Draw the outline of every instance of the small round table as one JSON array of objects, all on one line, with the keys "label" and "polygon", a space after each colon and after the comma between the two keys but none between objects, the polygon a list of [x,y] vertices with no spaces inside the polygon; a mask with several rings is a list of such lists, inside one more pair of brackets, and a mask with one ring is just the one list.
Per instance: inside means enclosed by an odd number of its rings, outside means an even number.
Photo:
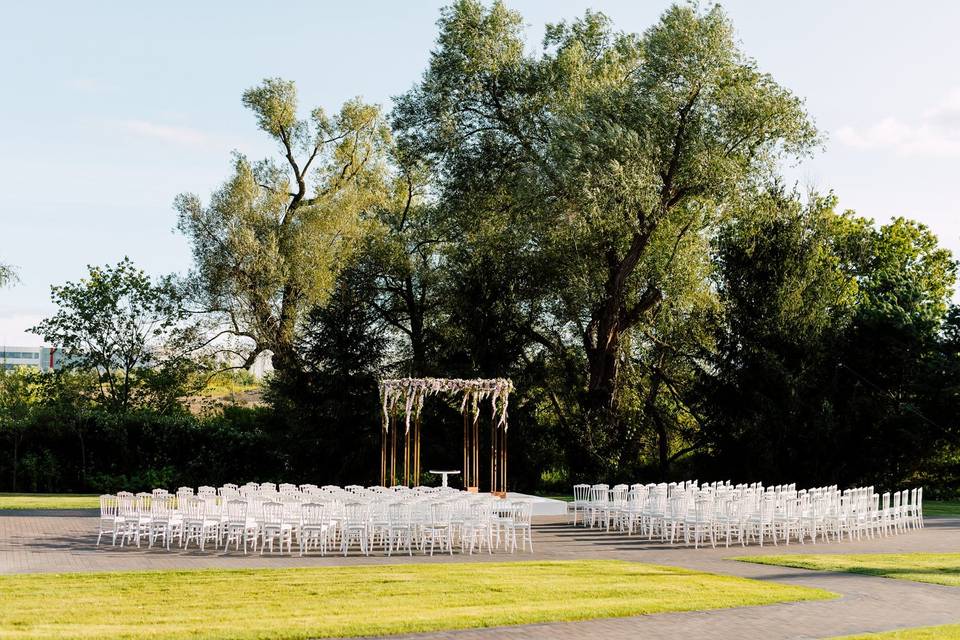
[{"label": "small round table", "polygon": [[456,475],[460,474],[460,470],[430,470],[429,473],[434,474],[440,474],[442,477],[442,487],[448,487],[448,476],[452,475]]}]

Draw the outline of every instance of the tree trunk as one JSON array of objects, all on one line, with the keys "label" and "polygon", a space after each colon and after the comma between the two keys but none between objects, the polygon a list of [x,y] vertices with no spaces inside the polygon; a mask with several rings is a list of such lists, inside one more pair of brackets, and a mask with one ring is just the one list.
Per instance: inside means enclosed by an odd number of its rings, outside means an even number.
[{"label": "tree trunk", "polygon": [[615,401],[616,383],[619,366],[620,331],[615,323],[610,323],[606,318],[602,318],[599,323],[593,345],[588,345],[586,351],[589,370],[588,387],[588,408],[592,411],[606,412],[614,409]]},{"label": "tree trunk", "polygon": [[628,252],[620,259],[613,248],[606,250],[607,277],[604,287],[603,299],[595,306],[583,337],[583,341],[589,364],[589,374],[587,392],[587,409],[593,413],[600,412],[608,414],[607,422],[612,425],[616,399],[616,389],[622,334],[640,322],[642,317],[659,303],[661,296],[659,289],[649,284],[632,306],[628,305],[628,293],[629,279],[634,273],[640,257],[648,244],[652,227],[645,231],[634,233]]},{"label": "tree trunk", "polygon": [[296,371],[300,362],[294,346],[296,323],[296,294],[291,285],[284,286],[281,304],[281,308],[273,343],[267,346],[273,353],[273,367],[279,371]]}]

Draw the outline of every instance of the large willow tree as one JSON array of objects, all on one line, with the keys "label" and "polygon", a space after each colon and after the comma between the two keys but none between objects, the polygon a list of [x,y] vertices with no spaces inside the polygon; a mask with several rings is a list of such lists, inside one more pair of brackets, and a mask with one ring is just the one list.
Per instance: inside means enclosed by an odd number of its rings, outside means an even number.
[{"label": "large willow tree", "polygon": [[278,144],[279,158],[252,162],[240,153],[234,156],[233,173],[205,206],[195,194],[180,194],[174,203],[179,212],[179,228],[191,241],[195,266],[188,280],[189,293],[201,312],[210,314],[221,329],[212,335],[236,337],[247,367],[264,349],[274,352],[274,364],[280,368],[299,364],[294,344],[302,313],[328,297],[338,274],[361,238],[372,212],[387,194],[390,133],[379,108],[351,99],[332,117],[317,107],[305,118],[299,117],[295,83],[278,79],[268,79],[243,94],[243,104],[255,114],[258,126]]},{"label": "large willow tree", "polygon": [[601,431],[622,432],[617,409],[620,372],[632,334],[652,323],[671,287],[669,281],[693,234],[709,234],[729,198],[772,176],[783,158],[806,153],[818,140],[801,100],[773,80],[737,47],[731,24],[719,6],[704,12],[689,6],[673,6],[643,35],[615,32],[605,15],[589,12],[580,20],[547,27],[542,49],[536,56],[525,51],[521,16],[497,2],[488,8],[476,0],[460,0],[443,12],[437,44],[421,82],[400,99],[395,117],[402,143],[433,161],[440,198],[480,226],[506,212],[509,225],[529,233],[523,252],[546,267],[545,305],[536,340],[558,355],[578,349],[584,355],[580,404],[591,422],[607,426]]}]

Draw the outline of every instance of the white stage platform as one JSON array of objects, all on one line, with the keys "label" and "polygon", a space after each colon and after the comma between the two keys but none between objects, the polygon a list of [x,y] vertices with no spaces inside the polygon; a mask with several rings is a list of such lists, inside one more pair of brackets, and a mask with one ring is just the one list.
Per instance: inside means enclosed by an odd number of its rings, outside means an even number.
[{"label": "white stage platform", "polygon": [[533,503],[533,516],[542,516],[563,515],[567,514],[567,503],[563,501],[559,500],[526,494],[513,492],[507,492],[507,499],[528,500]]}]

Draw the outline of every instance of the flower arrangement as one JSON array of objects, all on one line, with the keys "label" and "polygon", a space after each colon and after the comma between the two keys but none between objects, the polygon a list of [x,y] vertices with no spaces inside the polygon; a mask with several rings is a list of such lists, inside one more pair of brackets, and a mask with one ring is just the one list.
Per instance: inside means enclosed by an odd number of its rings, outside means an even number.
[{"label": "flower arrangement", "polygon": [[411,417],[419,417],[425,400],[429,395],[444,394],[452,396],[462,395],[460,410],[465,413],[469,408],[475,420],[479,417],[481,400],[490,398],[493,408],[493,416],[498,428],[507,429],[507,411],[509,395],[513,388],[512,381],[504,378],[486,379],[410,378],[382,379],[379,385],[382,405],[383,426],[385,430],[389,430],[389,417],[402,404],[404,410],[406,431],[409,432]]}]

